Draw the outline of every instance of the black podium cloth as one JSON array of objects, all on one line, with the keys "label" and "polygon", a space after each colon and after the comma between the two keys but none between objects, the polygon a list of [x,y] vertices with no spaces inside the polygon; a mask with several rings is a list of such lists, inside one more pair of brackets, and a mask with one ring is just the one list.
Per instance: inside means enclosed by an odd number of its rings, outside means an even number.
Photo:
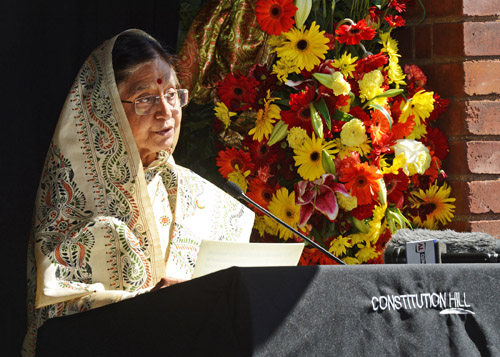
[{"label": "black podium cloth", "polygon": [[232,268],[126,301],[72,316],[50,319],[39,331],[39,355],[62,356],[90,355],[95,356],[129,355],[202,356],[483,356],[500,356],[500,266],[496,264],[443,264],[439,265],[382,265],[260,268]]}]

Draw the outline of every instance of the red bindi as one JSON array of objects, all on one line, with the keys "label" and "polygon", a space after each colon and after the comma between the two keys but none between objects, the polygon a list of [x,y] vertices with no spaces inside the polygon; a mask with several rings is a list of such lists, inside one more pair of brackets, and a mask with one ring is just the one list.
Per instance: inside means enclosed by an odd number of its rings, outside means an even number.
[{"label": "red bindi", "polygon": [[162,79],[160,78],[158,78],[157,81],[158,84],[161,84],[162,83]]}]

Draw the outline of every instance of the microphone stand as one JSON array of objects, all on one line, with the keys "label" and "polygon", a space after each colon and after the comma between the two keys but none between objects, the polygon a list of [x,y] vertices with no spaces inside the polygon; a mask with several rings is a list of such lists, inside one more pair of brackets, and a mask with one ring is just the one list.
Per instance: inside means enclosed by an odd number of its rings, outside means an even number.
[{"label": "microphone stand", "polygon": [[224,190],[236,199],[240,199],[249,204],[257,208],[258,210],[274,220],[289,230],[321,251],[321,252],[341,265],[346,265],[346,263],[315,242],[286,223],[275,216],[270,212],[246,196],[241,189],[237,184],[231,181],[227,181],[224,185]]}]

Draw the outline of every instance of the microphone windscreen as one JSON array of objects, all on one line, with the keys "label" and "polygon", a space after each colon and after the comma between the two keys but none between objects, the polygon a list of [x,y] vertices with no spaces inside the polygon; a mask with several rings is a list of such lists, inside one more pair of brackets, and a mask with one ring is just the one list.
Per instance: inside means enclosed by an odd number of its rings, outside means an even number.
[{"label": "microphone windscreen", "polygon": [[478,232],[458,232],[451,230],[405,229],[399,229],[386,244],[385,252],[392,252],[400,248],[404,248],[407,242],[412,242],[437,239],[440,242],[446,244],[446,252],[449,253],[500,253],[500,240],[486,233]]},{"label": "microphone windscreen", "polygon": [[233,197],[237,199],[238,199],[244,195],[243,190],[235,183],[231,181],[227,181],[224,185],[223,187],[225,191]]}]

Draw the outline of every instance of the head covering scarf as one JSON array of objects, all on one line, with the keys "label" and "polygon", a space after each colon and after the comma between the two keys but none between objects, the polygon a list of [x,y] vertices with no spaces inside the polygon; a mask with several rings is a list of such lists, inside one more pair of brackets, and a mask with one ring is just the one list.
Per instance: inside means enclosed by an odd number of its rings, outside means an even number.
[{"label": "head covering scarf", "polygon": [[[112,65],[112,48],[118,35],[104,43],[91,53],[79,72],[66,100],[48,151],[38,190],[28,252],[28,330],[23,349],[24,354],[34,354],[37,329],[49,318],[76,313],[131,297],[149,290],[164,276],[187,280],[191,277],[196,260],[198,249],[202,239],[241,241],[248,241],[254,217],[251,211],[207,181],[185,168],[178,166],[168,152],[160,152],[155,162],[144,168],[119,96]],[[149,36],[138,30],[128,30],[139,35]]]}]

